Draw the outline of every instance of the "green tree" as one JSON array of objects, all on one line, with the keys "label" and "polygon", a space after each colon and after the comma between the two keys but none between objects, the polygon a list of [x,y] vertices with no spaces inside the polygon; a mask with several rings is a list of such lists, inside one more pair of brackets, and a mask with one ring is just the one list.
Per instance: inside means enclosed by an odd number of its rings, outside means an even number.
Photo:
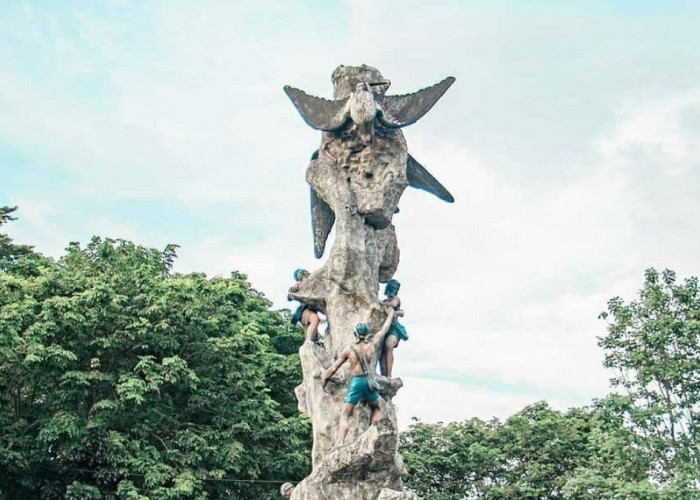
[{"label": "green tree", "polygon": [[[8,235],[0,233],[0,271],[5,270],[16,263],[18,259],[33,254],[32,247],[25,245],[20,245],[14,244],[12,239]],[[0,226],[17,219],[12,215],[18,207],[0,206]]]},{"label": "green tree", "polygon": [[562,487],[562,497],[568,500],[611,500],[628,498],[638,500],[670,500],[675,497],[666,494],[655,484],[649,480],[648,472],[652,462],[642,443],[634,432],[625,425],[628,402],[626,398],[615,395],[611,395],[596,401],[589,407],[585,409],[588,431],[582,458],[579,462]]},{"label": "green tree", "polygon": [[632,429],[639,437],[644,451],[652,456],[653,462],[648,472],[653,479],[672,488],[700,487],[700,296],[697,277],[692,277],[678,284],[675,272],[667,270],[660,273],[654,269],[648,269],[645,274],[645,282],[636,299],[627,303],[618,297],[609,300],[607,311],[600,315],[609,320],[607,335],[598,341],[606,351],[605,366],[616,370],[616,375],[611,382],[614,387],[621,389],[627,404],[624,412]]},{"label": "green tree", "polygon": [[0,498],[121,498],[136,499],[275,498],[279,480],[296,480],[308,473],[310,449],[310,424],[296,412],[291,394],[302,373],[294,347],[301,341],[301,333],[290,325],[285,316],[269,310],[270,303],[248,285],[243,274],[209,280],[202,274],[172,274],[175,246],[159,251],[124,241],[94,239],[85,247],[73,242],[59,261],[35,259],[27,269],[28,256],[12,255],[13,264],[0,272]]},{"label": "green tree", "polygon": [[403,434],[401,451],[408,469],[407,485],[426,498],[441,500],[482,499],[486,500],[507,499],[518,500],[563,498],[563,488],[575,469],[587,460],[587,445],[589,432],[588,413],[584,410],[572,410],[565,414],[552,409],[544,401],[529,406],[502,422],[496,419],[486,422],[475,418],[461,423],[440,424],[434,425],[418,423]]},{"label": "green tree", "polygon": [[415,491],[423,498],[434,500],[446,500],[468,498],[484,498],[490,489],[501,487],[504,483],[501,475],[503,459],[498,435],[501,424],[496,420],[485,422],[476,417],[462,422],[430,424],[419,422],[412,425],[409,430],[402,434],[400,451],[405,463],[408,473],[406,482],[408,487]]},{"label": "green tree", "polygon": [[653,462],[638,435],[625,425],[627,398],[611,395],[587,407],[570,409],[566,414],[551,409],[544,401],[530,405],[504,421],[472,419],[464,422],[432,425],[418,422],[402,435],[402,453],[408,469],[407,485],[426,498],[441,500],[614,500],[627,498],[637,500],[690,500],[695,498],[690,490],[678,484],[663,486],[649,479],[648,472]]},{"label": "green tree", "polygon": [[529,406],[507,419],[499,432],[499,440],[504,459],[503,480],[504,485],[499,490],[499,495],[485,498],[496,498],[530,500],[563,498],[562,489],[576,467],[589,459],[586,446],[589,432],[588,413],[585,409],[573,409],[564,414],[550,408],[547,403],[542,401]]}]

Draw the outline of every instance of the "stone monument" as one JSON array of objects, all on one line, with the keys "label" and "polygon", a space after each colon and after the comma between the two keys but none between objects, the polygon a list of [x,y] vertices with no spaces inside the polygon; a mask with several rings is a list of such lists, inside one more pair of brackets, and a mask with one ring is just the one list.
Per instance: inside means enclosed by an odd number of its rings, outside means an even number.
[{"label": "stone monument", "polygon": [[398,431],[392,398],[402,385],[401,379],[378,377],[382,399],[382,418],[375,425],[369,426],[369,410],[362,404],[354,410],[345,446],[334,447],[348,376],[347,366],[323,387],[321,376],[345,347],[355,342],[354,329],[357,323],[367,323],[375,333],[385,321],[386,313],[378,298],[379,283],[391,279],[399,264],[399,251],[392,219],[403,191],[409,186],[426,190],[448,202],[454,201],[452,195],[408,152],[401,128],[414,123],[429,111],[455,80],[451,77],[417,92],[405,95],[386,95],[390,83],[377,69],[365,65],[354,67],[341,65],[333,73],[334,99],[330,100],[314,97],[287,85],[284,89],[307,124],[323,132],[320,147],[312,156],[305,175],[310,187],[311,215],[315,257],[322,258],[331,229],[335,225],[335,239],[324,264],[310,274],[289,297],[325,312],[331,329],[322,346],[306,341],[299,350],[303,372],[303,382],[295,389],[300,411],[311,417],[313,432],[312,473],[294,488],[291,500],[410,500],[418,497],[403,489],[402,480],[405,470],[398,450]]}]

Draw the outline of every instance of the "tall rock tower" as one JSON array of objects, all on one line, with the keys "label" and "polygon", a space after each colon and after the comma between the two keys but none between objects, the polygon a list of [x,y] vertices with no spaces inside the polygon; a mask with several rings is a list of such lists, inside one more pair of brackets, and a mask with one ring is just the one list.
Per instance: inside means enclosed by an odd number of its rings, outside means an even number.
[{"label": "tall rock tower", "polygon": [[402,480],[405,470],[398,450],[398,428],[392,398],[402,385],[402,380],[379,377],[382,417],[376,424],[369,426],[369,409],[362,403],[354,410],[345,444],[335,448],[339,419],[350,373],[346,365],[324,387],[320,377],[345,347],[355,343],[354,330],[357,323],[367,323],[372,332],[379,331],[387,315],[378,298],[379,283],[390,280],[399,266],[399,251],[392,219],[403,191],[408,186],[424,189],[449,202],[454,201],[449,192],[409,154],[401,128],[415,122],[428,112],[455,80],[451,77],[413,94],[393,96],[385,94],[391,84],[376,68],[363,65],[358,67],[340,66],[333,72],[334,100],[328,100],[312,96],[286,85],[286,92],[308,125],[323,132],[322,140],[307,169],[306,179],[310,186],[312,228],[316,258],[322,258],[331,228],[335,225],[335,239],[324,264],[304,279],[289,297],[325,312],[331,329],[323,347],[308,341],[299,348],[304,380],[295,390],[300,410],[311,418],[313,429],[312,473],[294,488],[292,500],[410,500],[418,497],[403,489]]}]

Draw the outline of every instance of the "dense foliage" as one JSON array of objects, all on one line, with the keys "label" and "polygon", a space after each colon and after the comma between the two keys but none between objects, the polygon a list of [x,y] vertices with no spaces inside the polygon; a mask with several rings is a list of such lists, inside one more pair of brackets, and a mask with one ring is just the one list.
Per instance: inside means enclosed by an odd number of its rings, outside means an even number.
[{"label": "dense foliage", "polygon": [[[176,249],[171,245],[163,251],[140,247],[130,242],[94,239],[85,247],[73,242],[57,263],[3,237],[0,246],[0,498],[138,499],[275,498],[281,480],[298,480],[308,473],[310,450],[310,424],[297,413],[292,389],[302,377],[296,350],[302,336],[282,315],[269,311],[269,303],[248,284],[242,274],[210,279],[201,274],[179,275],[171,272]],[[2,222],[10,219],[5,207]]]},{"label": "dense foliage", "polygon": [[684,480],[661,484],[651,479],[650,473],[655,467],[653,456],[646,444],[625,423],[628,406],[624,398],[612,395],[585,408],[560,413],[542,402],[529,406],[502,422],[498,420],[484,421],[475,418],[460,423],[438,424],[416,423],[402,435],[401,451],[408,470],[407,485],[426,499],[441,500],[483,499],[488,500],[607,500],[619,499],[654,500],[690,500],[700,498],[700,493]]},{"label": "dense foliage", "polygon": [[700,296],[697,277],[678,284],[672,271],[660,273],[652,269],[646,272],[644,285],[636,300],[626,303],[618,297],[611,300],[601,317],[609,319],[608,334],[599,340],[606,353],[605,365],[618,373],[611,383],[619,392],[597,401],[588,407],[572,409],[563,414],[550,408],[544,401],[528,407],[504,421],[471,419],[464,422],[436,425],[416,423],[402,437],[402,453],[409,472],[407,485],[430,500],[533,500],[556,499],[587,500],[624,499],[655,500],[700,500]]},{"label": "dense foliage", "polygon": [[575,409],[564,414],[552,409],[543,401],[527,407],[504,422],[495,419],[487,422],[475,418],[464,422],[434,425],[418,423],[403,435],[402,452],[409,471],[409,485],[426,498],[437,500],[454,500],[469,498],[494,500],[498,499],[527,500],[544,499],[583,498],[578,490],[575,496],[568,496],[572,480],[579,480],[580,469],[588,467],[600,443],[599,438],[604,426],[593,432],[595,419],[601,419],[604,410]]}]

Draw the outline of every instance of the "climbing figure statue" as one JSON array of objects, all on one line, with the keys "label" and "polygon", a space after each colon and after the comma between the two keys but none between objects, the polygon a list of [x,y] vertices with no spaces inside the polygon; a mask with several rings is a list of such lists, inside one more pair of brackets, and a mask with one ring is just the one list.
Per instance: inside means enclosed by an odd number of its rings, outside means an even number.
[{"label": "climbing figure statue", "polygon": [[[305,335],[305,341],[318,342],[318,329],[320,322],[317,308],[301,302],[299,306],[293,314],[291,320],[292,324],[300,323],[304,329]],[[289,288],[289,292],[293,293],[297,291],[302,283],[310,274],[306,269],[300,268],[295,270],[293,274],[296,284]]]},{"label": "climbing figure statue", "polygon": [[397,294],[400,288],[400,284],[396,279],[391,279],[386,283],[385,292],[386,297],[382,303],[386,307],[392,307],[395,311],[393,321],[386,336],[379,362],[381,375],[390,378],[392,377],[392,371],[394,360],[394,350],[398,345],[401,340],[409,340],[405,327],[398,322],[398,317],[405,315],[401,309],[401,302]]},{"label": "climbing figure statue", "polygon": [[345,348],[335,362],[322,376],[323,386],[330,379],[345,362],[349,360],[351,377],[348,384],[348,388],[341,413],[336,442],[336,447],[343,445],[348,431],[349,419],[356,405],[363,399],[369,404],[372,410],[370,421],[370,425],[376,423],[381,417],[381,411],[379,400],[378,386],[369,368],[376,364],[376,355],[378,347],[382,344],[394,317],[394,308],[386,307],[387,317],[381,329],[368,340],[369,328],[367,324],[361,323],[356,325],[355,330],[356,344]]}]

